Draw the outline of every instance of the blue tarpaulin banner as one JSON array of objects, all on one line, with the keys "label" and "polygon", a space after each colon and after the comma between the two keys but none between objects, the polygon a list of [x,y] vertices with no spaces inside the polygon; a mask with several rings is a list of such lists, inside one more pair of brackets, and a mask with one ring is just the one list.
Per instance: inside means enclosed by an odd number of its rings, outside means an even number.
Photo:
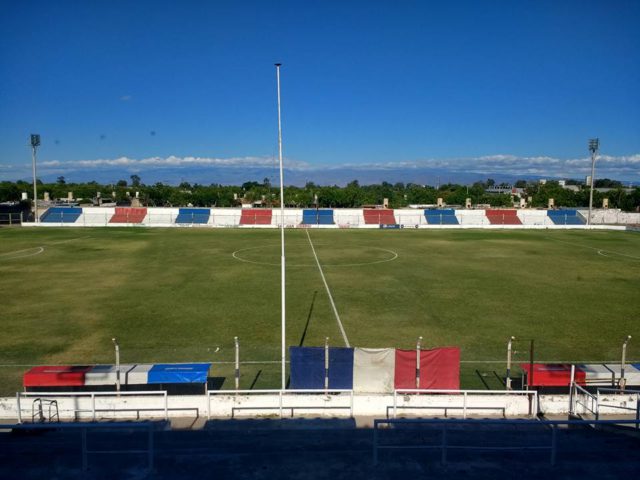
[{"label": "blue tarpaulin banner", "polygon": [[189,364],[154,364],[148,373],[148,384],[166,384],[189,383],[207,383],[208,371],[212,363],[191,363]]},{"label": "blue tarpaulin banner", "polygon": [[[290,347],[290,389],[323,389],[325,376],[325,347]],[[351,389],[353,385],[353,348],[329,347],[329,389]]]}]

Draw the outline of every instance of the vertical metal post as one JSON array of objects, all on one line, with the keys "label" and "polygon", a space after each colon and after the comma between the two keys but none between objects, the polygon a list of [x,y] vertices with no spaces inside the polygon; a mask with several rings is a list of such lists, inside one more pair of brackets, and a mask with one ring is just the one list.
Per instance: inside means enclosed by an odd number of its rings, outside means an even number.
[{"label": "vertical metal post", "polygon": [[118,339],[114,337],[112,340],[115,349],[116,369],[116,390],[119,394],[121,385],[120,384],[120,356],[119,345],[117,340]]},{"label": "vertical metal post", "polygon": [[416,369],[415,373],[416,383],[416,389],[420,389],[420,369],[421,361],[420,363],[421,357],[421,344],[423,337],[419,335],[416,348]]},{"label": "vertical metal post", "polygon": [[621,376],[619,384],[621,390],[624,391],[626,384],[625,374],[626,354],[627,345],[630,339],[632,338],[631,335],[628,335],[623,344],[622,348],[621,371]]},{"label": "vertical metal post", "polygon": [[37,202],[37,183],[36,160],[36,151],[37,147],[40,143],[39,135],[31,135],[32,157],[33,184],[34,206],[34,222],[39,223],[38,211]]},{"label": "vertical metal post", "polygon": [[21,404],[20,396],[20,392],[16,392],[16,407],[17,411],[18,423],[20,424],[22,423]]},{"label": "vertical metal post", "polygon": [[534,342],[533,338],[530,342],[530,369],[528,381],[528,386],[533,386],[534,384]]},{"label": "vertical metal post", "polygon": [[574,407],[574,397],[575,375],[575,365],[572,364],[571,367],[570,385],[569,396],[569,413],[571,414],[575,414]]},{"label": "vertical metal post", "polygon": [[[352,418],[354,417],[353,413],[354,407],[354,393],[353,388],[350,392],[350,417]],[[640,410],[639,411],[640,413]]]},{"label": "vertical metal post", "polygon": [[397,390],[394,389],[393,404],[393,417],[394,419],[397,418]]},{"label": "vertical metal post", "polygon": [[467,410],[468,392],[466,391],[464,391],[463,398],[463,419],[466,419],[467,415]]},{"label": "vertical metal post", "polygon": [[589,150],[591,153],[592,165],[590,181],[590,187],[589,208],[588,212],[587,225],[590,226],[591,224],[592,209],[593,199],[594,179],[595,171],[595,166],[596,158],[599,147],[599,139],[595,138],[589,140]]},{"label": "vertical metal post", "polygon": [[96,419],[96,409],[95,394],[93,393],[91,394],[92,410],[92,419],[95,423]]},{"label": "vertical metal post", "polygon": [[169,420],[168,409],[168,396],[167,391],[164,391],[164,405],[165,421],[167,421]]},{"label": "vertical metal post", "polygon": [[281,389],[284,390],[286,386],[286,304],[285,265],[285,247],[284,224],[284,185],[283,166],[282,143],[281,112],[280,81],[280,63],[276,63],[277,89],[278,130],[279,169],[280,179],[280,197],[281,227]]},{"label": "vertical metal post", "polygon": [[512,343],[515,338],[514,336],[511,336],[508,342],[507,349],[507,362],[506,379],[505,383],[506,387],[506,390],[511,390],[511,380],[510,376],[511,372],[512,354]]},{"label": "vertical metal post", "polygon": [[329,387],[329,337],[325,338],[324,361],[325,372],[324,379],[324,385],[325,393],[326,395]]},{"label": "vertical metal post", "polygon": [[236,391],[239,390],[240,373],[239,354],[239,344],[238,337],[236,336],[234,337],[235,349],[235,387]]}]

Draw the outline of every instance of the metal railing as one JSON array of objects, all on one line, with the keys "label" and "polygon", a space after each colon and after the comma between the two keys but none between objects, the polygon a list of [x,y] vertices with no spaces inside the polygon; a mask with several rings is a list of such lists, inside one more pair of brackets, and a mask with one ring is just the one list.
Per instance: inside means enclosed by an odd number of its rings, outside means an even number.
[{"label": "metal railing", "polygon": [[[42,430],[50,431],[53,427],[58,430],[80,430],[81,434],[81,455],[82,471],[85,472],[89,469],[89,455],[107,454],[105,455],[124,454],[128,455],[135,454],[145,454],[148,472],[153,471],[154,459],[154,440],[153,436],[157,424],[149,422],[142,423],[120,422],[114,422],[112,423],[56,423],[55,425],[38,423],[32,424],[0,424],[0,429],[5,430],[33,431]],[[91,450],[89,449],[88,440],[88,432],[100,430],[134,430],[139,429],[147,431],[147,438],[146,449]]]},{"label": "metal railing", "polygon": [[[614,388],[598,388],[597,392],[598,410],[601,407],[629,411],[635,413],[635,418],[638,422],[636,425],[636,429],[640,429],[640,390],[630,390],[628,389],[622,390]],[[622,396],[627,396],[631,397],[635,396],[635,407],[629,407],[625,405],[619,405],[604,403],[602,404],[601,393],[611,393]]]},{"label": "metal railing", "polygon": [[[506,399],[510,396],[527,396],[529,399],[529,415],[536,415],[538,411],[538,395],[537,391],[531,390],[461,390],[439,389],[395,389],[393,393],[393,401],[392,410],[394,419],[397,418],[398,409],[422,409],[443,410],[446,417],[449,410],[461,410],[463,418],[466,420],[469,410],[502,410],[503,416],[506,416],[507,405],[501,406],[497,406],[493,404],[469,404],[469,397],[473,398],[485,396],[502,396]],[[453,397],[461,399],[461,403],[457,404],[429,405],[407,405],[409,399],[429,394],[429,398],[437,397],[438,394],[444,394],[449,395],[449,399]],[[401,405],[398,401],[400,396],[403,401]],[[387,417],[389,408],[387,406]]]},{"label": "metal railing", "polygon": [[[137,412],[139,418],[140,411],[163,411],[165,420],[168,420],[168,398],[167,391],[129,391],[125,392],[22,392],[16,392],[16,409],[19,424],[23,424],[23,417],[22,398],[37,397],[36,400],[45,401],[55,401],[59,409],[58,401],[64,398],[90,397],[91,408],[79,408],[75,406],[70,410],[66,410],[60,409],[64,412],[69,411],[73,412],[73,417],[76,418],[78,414],[85,413],[91,413],[92,421],[97,421],[97,412],[120,412],[133,410]],[[159,408],[140,408],[128,409],[115,407],[107,409],[103,408],[96,408],[96,397],[105,397],[118,398],[128,396],[163,396],[163,406]]]},{"label": "metal railing", "polygon": [[0,213],[0,225],[10,225],[8,226],[17,225],[21,225],[23,221],[23,213],[18,213],[13,212],[11,213]]},{"label": "metal railing", "polygon": [[32,422],[36,423],[36,417],[38,417],[38,421],[41,423],[45,422],[44,407],[45,403],[48,407],[48,415],[47,422],[53,422],[55,417],[60,422],[59,416],[59,412],[57,400],[52,400],[37,398],[32,402]]},{"label": "metal railing", "polygon": [[[353,390],[343,389],[335,389],[321,390],[313,389],[279,390],[274,389],[272,390],[226,390],[208,391],[206,400],[207,418],[211,418],[211,397],[225,395],[233,398],[231,409],[231,418],[234,418],[236,410],[269,411],[278,410],[280,418],[284,418],[284,411],[289,410],[292,418],[295,410],[317,410],[348,409],[350,417],[353,417],[354,401],[354,394]],[[257,397],[266,395],[277,396],[277,404],[270,404],[266,403],[253,405],[248,405],[245,401],[240,406],[237,401],[239,396]],[[287,404],[286,400],[291,399],[295,399],[298,394],[313,394],[322,399],[323,404],[313,404],[307,405],[293,404]],[[348,396],[349,401],[348,405],[342,405],[328,404],[336,399],[341,399]]]},{"label": "metal railing", "polygon": [[[598,396],[591,393],[574,382],[570,388],[569,400],[570,404],[569,413],[572,415],[583,415],[587,413],[593,414],[597,421],[599,418],[599,407]],[[578,407],[582,407],[582,412],[579,411]]]},{"label": "metal railing", "polygon": [[[557,427],[562,426],[570,426],[623,425],[627,424],[638,425],[639,420],[557,420],[496,420],[430,419],[375,419],[373,433],[373,464],[377,466],[379,459],[379,450],[408,450],[412,449],[427,450],[440,450],[440,458],[441,464],[446,465],[448,461],[448,452],[452,450],[483,451],[514,451],[549,450],[549,459],[552,466],[556,464],[557,456]],[[511,445],[497,446],[464,444],[458,443],[452,444],[448,438],[448,427],[455,425],[471,426],[475,427],[483,425],[515,425],[534,428],[534,427],[547,426],[550,432],[549,444],[531,445]],[[440,441],[436,444],[381,444],[379,436],[379,425],[386,425],[390,427],[396,425],[410,425],[412,424],[418,425],[422,424],[436,426],[440,433]]]}]

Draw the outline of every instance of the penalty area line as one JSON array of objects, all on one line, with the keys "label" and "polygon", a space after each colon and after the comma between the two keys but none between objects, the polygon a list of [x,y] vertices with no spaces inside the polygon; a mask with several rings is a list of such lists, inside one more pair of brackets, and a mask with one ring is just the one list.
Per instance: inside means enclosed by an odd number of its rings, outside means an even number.
[{"label": "penalty area line", "polygon": [[306,228],[306,233],[317,265],[323,282],[328,296],[340,330],[346,347],[351,347],[345,331],[338,312],[333,298],[324,274],[312,241],[309,232]]}]

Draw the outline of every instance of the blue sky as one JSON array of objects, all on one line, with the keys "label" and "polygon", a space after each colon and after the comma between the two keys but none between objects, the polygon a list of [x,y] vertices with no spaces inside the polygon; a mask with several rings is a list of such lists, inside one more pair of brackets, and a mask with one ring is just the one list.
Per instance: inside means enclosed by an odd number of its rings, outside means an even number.
[{"label": "blue sky", "polygon": [[408,182],[414,169],[427,168],[456,173],[582,177],[589,167],[587,141],[591,136],[601,137],[600,175],[640,182],[640,1],[348,1],[153,1],[27,1],[2,1],[0,36],[0,179],[28,178],[30,168],[29,133],[41,133],[43,144],[38,155],[43,178],[61,174],[72,180],[124,178],[134,172],[147,179],[206,178],[224,183],[224,169],[272,168],[277,150],[274,61],[282,62],[283,127],[285,158],[290,169],[309,172],[309,178],[328,170],[405,170]]}]

